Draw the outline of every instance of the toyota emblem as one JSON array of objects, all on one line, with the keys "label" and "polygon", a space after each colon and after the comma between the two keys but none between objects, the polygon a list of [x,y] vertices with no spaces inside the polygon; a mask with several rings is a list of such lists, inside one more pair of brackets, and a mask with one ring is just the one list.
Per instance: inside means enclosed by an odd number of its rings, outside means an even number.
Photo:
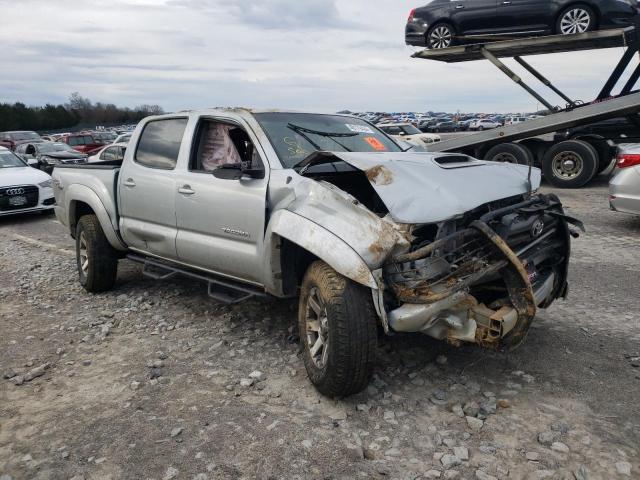
[{"label": "toyota emblem", "polygon": [[537,238],[541,236],[544,230],[545,225],[543,221],[541,219],[537,219],[539,220],[536,220],[531,229],[531,235],[533,238]]},{"label": "toyota emblem", "polygon": [[25,194],[25,189],[23,188],[14,188],[10,189],[7,189],[6,192],[7,195],[21,195]]}]

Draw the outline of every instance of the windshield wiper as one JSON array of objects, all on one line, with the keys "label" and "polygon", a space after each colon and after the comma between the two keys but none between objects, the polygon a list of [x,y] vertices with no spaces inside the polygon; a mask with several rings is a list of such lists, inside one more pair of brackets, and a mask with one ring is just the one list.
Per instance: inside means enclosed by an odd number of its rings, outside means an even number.
[{"label": "windshield wiper", "polygon": [[288,128],[299,134],[313,145],[318,151],[323,149],[314,142],[310,140],[306,133],[316,135],[323,136],[329,138],[337,144],[347,152],[351,152],[353,151],[340,142],[335,139],[337,138],[345,138],[354,137],[360,135],[357,133],[338,133],[319,131],[303,127],[290,123],[289,122]]}]

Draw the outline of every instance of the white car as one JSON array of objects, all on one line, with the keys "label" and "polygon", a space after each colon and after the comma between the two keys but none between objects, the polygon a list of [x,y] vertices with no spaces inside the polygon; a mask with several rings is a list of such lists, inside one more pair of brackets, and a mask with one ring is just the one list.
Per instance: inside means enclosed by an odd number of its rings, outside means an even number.
[{"label": "white car", "polygon": [[485,119],[480,119],[470,125],[470,130],[475,130],[480,131],[498,128],[498,127],[503,126],[499,123],[491,120]]},{"label": "white car", "polygon": [[130,140],[133,132],[129,132],[118,135],[118,136],[113,142],[114,144],[119,143],[128,143]]},{"label": "white car", "polygon": [[88,162],[91,163],[107,161],[122,161],[124,157],[128,143],[125,142],[111,144],[106,146],[100,150],[94,155],[88,158]]},{"label": "white car", "polygon": [[523,116],[510,116],[512,117],[507,117],[505,120],[505,125],[513,125],[523,123],[527,121],[527,118]]},{"label": "white car", "polygon": [[424,133],[410,123],[386,123],[384,124],[378,124],[377,127],[388,135],[396,139],[404,141],[421,147],[441,141],[441,137],[439,135],[428,133]]},{"label": "white car", "polygon": [[0,146],[0,216],[27,212],[44,211],[53,209],[55,205],[51,176],[40,170],[28,166],[22,159],[6,148]]},{"label": "white car", "polygon": [[614,211],[632,214],[636,215],[640,215],[640,144],[627,144],[619,146],[619,153],[617,157],[616,170],[614,175],[610,181],[609,195],[610,207]]}]

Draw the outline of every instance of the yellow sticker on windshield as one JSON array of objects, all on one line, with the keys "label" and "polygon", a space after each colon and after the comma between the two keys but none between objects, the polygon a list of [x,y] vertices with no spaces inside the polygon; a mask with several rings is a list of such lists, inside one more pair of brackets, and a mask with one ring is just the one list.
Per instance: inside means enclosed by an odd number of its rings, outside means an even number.
[{"label": "yellow sticker on windshield", "polygon": [[369,137],[364,137],[364,140],[373,148],[377,151],[387,151],[387,149],[385,145],[379,140],[377,138],[368,136]]}]

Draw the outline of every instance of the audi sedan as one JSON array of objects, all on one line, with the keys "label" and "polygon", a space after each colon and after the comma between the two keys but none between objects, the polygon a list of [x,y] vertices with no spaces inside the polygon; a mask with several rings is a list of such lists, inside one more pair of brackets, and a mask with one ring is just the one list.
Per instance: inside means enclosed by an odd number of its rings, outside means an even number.
[{"label": "audi sedan", "polygon": [[55,200],[52,187],[52,178],[44,172],[30,167],[19,157],[5,147],[0,147],[0,216],[29,212],[44,211],[51,211],[55,205]]},{"label": "audi sedan", "polygon": [[461,42],[463,36],[466,41],[488,37],[528,36],[556,34],[577,34],[599,29],[626,27],[634,24],[640,12],[637,0],[496,0],[434,0],[427,5],[411,11],[405,31],[405,38],[408,45],[427,47],[434,49],[446,48]]}]

